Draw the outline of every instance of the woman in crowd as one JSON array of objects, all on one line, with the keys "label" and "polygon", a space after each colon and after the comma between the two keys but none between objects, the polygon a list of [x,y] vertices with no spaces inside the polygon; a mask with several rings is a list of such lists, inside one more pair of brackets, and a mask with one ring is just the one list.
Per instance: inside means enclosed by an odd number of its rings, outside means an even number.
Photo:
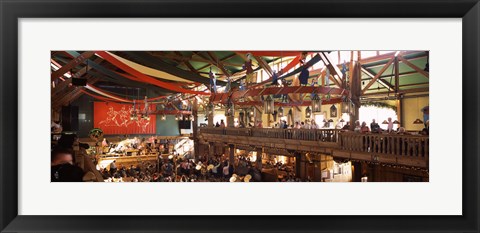
[{"label": "woman in crowd", "polygon": [[363,133],[371,132],[370,131],[370,130],[365,121],[363,123],[362,121],[361,130],[359,130]]}]

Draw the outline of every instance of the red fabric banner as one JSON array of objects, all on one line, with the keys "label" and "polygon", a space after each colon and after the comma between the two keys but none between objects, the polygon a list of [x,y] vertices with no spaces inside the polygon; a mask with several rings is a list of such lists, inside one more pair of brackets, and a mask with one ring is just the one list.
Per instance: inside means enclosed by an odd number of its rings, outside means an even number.
[{"label": "red fabric banner", "polygon": [[[138,120],[130,120],[130,117],[133,110],[133,104],[123,104],[108,102],[94,102],[94,127],[102,129],[105,135],[120,134],[156,134],[156,115],[151,114],[149,120],[142,118],[138,115]],[[137,106],[137,112],[142,111],[144,107],[143,103],[139,103]],[[155,107],[151,105],[150,109],[152,113]]]},{"label": "red fabric banner", "polygon": [[145,82],[167,89],[177,92],[184,93],[203,95],[210,95],[210,93],[198,91],[193,91],[189,89],[185,89],[171,83],[161,81],[155,78],[152,78],[138,71],[118,60],[114,57],[104,51],[97,51],[96,53],[110,63],[114,65],[118,68],[138,78],[138,80]]}]

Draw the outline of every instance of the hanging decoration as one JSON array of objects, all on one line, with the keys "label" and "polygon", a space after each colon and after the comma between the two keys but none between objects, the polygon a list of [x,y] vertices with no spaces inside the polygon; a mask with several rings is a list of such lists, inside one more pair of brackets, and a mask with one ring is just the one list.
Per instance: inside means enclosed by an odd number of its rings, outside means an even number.
[{"label": "hanging decoration", "polygon": [[333,104],[330,108],[330,117],[332,118],[336,118],[337,116],[337,109],[335,105]]},{"label": "hanging decoration", "polygon": [[147,98],[147,96],[145,96],[144,101],[144,107],[141,117],[147,120],[150,120],[150,114],[151,114],[148,101]]},{"label": "hanging decoration", "polygon": [[305,114],[305,118],[309,119],[310,118],[312,114],[312,110],[311,110],[309,105],[306,109]]},{"label": "hanging decoration", "polygon": [[134,99],[132,110],[130,115],[130,119],[131,121],[135,121],[138,120],[138,114],[137,112],[135,100]]},{"label": "hanging decoration", "polygon": [[312,100],[311,103],[312,107],[312,111],[315,115],[315,113],[320,113],[321,111],[322,100],[321,99],[318,94],[313,94]]},{"label": "hanging decoration", "polygon": [[284,116],[284,108],[281,106],[280,106],[277,111],[279,116],[282,117]]},{"label": "hanging decoration", "polygon": [[394,106],[387,104],[383,102],[365,102],[367,103],[362,103],[361,106],[364,107],[369,107],[386,108],[391,109],[396,112],[397,112],[397,108]]},{"label": "hanging decoration", "polygon": [[225,106],[225,116],[228,117],[234,116],[234,106],[233,102],[229,100],[227,104]]},{"label": "hanging decoration", "polygon": [[176,85],[166,82],[161,81],[155,78],[153,78],[138,71],[127,65],[121,61],[104,51],[96,51],[97,54],[110,63],[114,65],[124,71],[134,76],[139,80],[145,82],[167,89],[178,92],[202,95],[208,95],[211,93],[200,91],[195,91],[188,89],[182,88]]},{"label": "hanging decoration", "polygon": [[343,97],[342,104],[342,114],[350,114],[350,109],[351,105],[350,102],[351,102],[349,98],[345,97],[344,99]]},{"label": "hanging decoration", "polygon": [[270,97],[272,96],[268,95],[264,102],[264,114],[272,114],[274,110],[274,100]]}]

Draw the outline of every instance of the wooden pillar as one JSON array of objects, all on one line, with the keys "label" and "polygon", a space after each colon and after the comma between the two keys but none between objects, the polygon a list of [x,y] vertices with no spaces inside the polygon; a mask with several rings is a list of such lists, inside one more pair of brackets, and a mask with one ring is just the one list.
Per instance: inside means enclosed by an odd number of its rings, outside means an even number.
[{"label": "wooden pillar", "polygon": [[355,126],[355,120],[356,122],[359,118],[359,110],[361,103],[360,104],[361,86],[361,68],[360,64],[356,61],[352,61],[352,65],[353,69],[351,73],[352,75],[350,78],[349,82],[351,95],[351,99],[355,106],[354,113],[350,118],[350,122],[352,129],[353,130]]},{"label": "wooden pillar", "polygon": [[255,115],[254,120],[255,118],[254,127],[257,127],[258,123],[258,121],[262,121],[262,125],[266,126],[263,123],[262,118],[262,114],[263,114],[256,106],[255,108]]},{"label": "wooden pillar", "polygon": [[192,112],[193,119],[192,126],[193,133],[192,133],[194,145],[194,156],[195,162],[198,162],[200,154],[199,146],[198,129],[198,105],[197,98],[194,98]]},{"label": "wooden pillar", "polygon": [[235,153],[234,149],[235,151],[235,146],[232,144],[227,145],[229,146],[229,161],[232,166],[235,166],[234,153]]},{"label": "wooden pillar", "polygon": [[210,156],[215,156],[215,144],[213,142],[209,142],[208,144],[209,146],[209,153],[207,155],[207,162]]},{"label": "wooden pillar", "polygon": [[212,110],[212,111],[207,110],[207,115],[208,113],[207,118],[208,123],[207,126],[210,127],[214,127],[214,115],[215,111],[214,106]]},{"label": "wooden pillar", "polygon": [[299,178],[304,179],[306,178],[306,171],[305,157],[302,153],[298,152],[295,152],[295,156],[296,160],[295,165],[296,176]]},{"label": "wooden pillar", "polygon": [[234,126],[234,115],[230,115],[232,116],[227,116],[226,119],[227,123],[226,121],[227,127],[233,128]]},{"label": "wooden pillar", "polygon": [[262,160],[263,152],[262,148],[256,148],[257,155],[256,160],[256,166],[259,171],[263,170],[262,169]]}]

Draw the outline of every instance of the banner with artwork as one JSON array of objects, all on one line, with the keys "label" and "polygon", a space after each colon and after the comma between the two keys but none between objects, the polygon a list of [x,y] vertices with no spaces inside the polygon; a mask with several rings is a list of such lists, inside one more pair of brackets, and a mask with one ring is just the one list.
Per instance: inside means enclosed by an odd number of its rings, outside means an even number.
[{"label": "banner with artwork", "polygon": [[[94,102],[94,127],[102,129],[105,135],[120,134],[155,134],[156,128],[156,115],[152,114],[148,117],[141,117],[140,112],[136,120],[131,118],[134,109],[132,104],[124,104],[108,102]],[[143,110],[143,104],[136,106],[138,112]],[[150,110],[154,110],[154,106],[150,106]]]}]

